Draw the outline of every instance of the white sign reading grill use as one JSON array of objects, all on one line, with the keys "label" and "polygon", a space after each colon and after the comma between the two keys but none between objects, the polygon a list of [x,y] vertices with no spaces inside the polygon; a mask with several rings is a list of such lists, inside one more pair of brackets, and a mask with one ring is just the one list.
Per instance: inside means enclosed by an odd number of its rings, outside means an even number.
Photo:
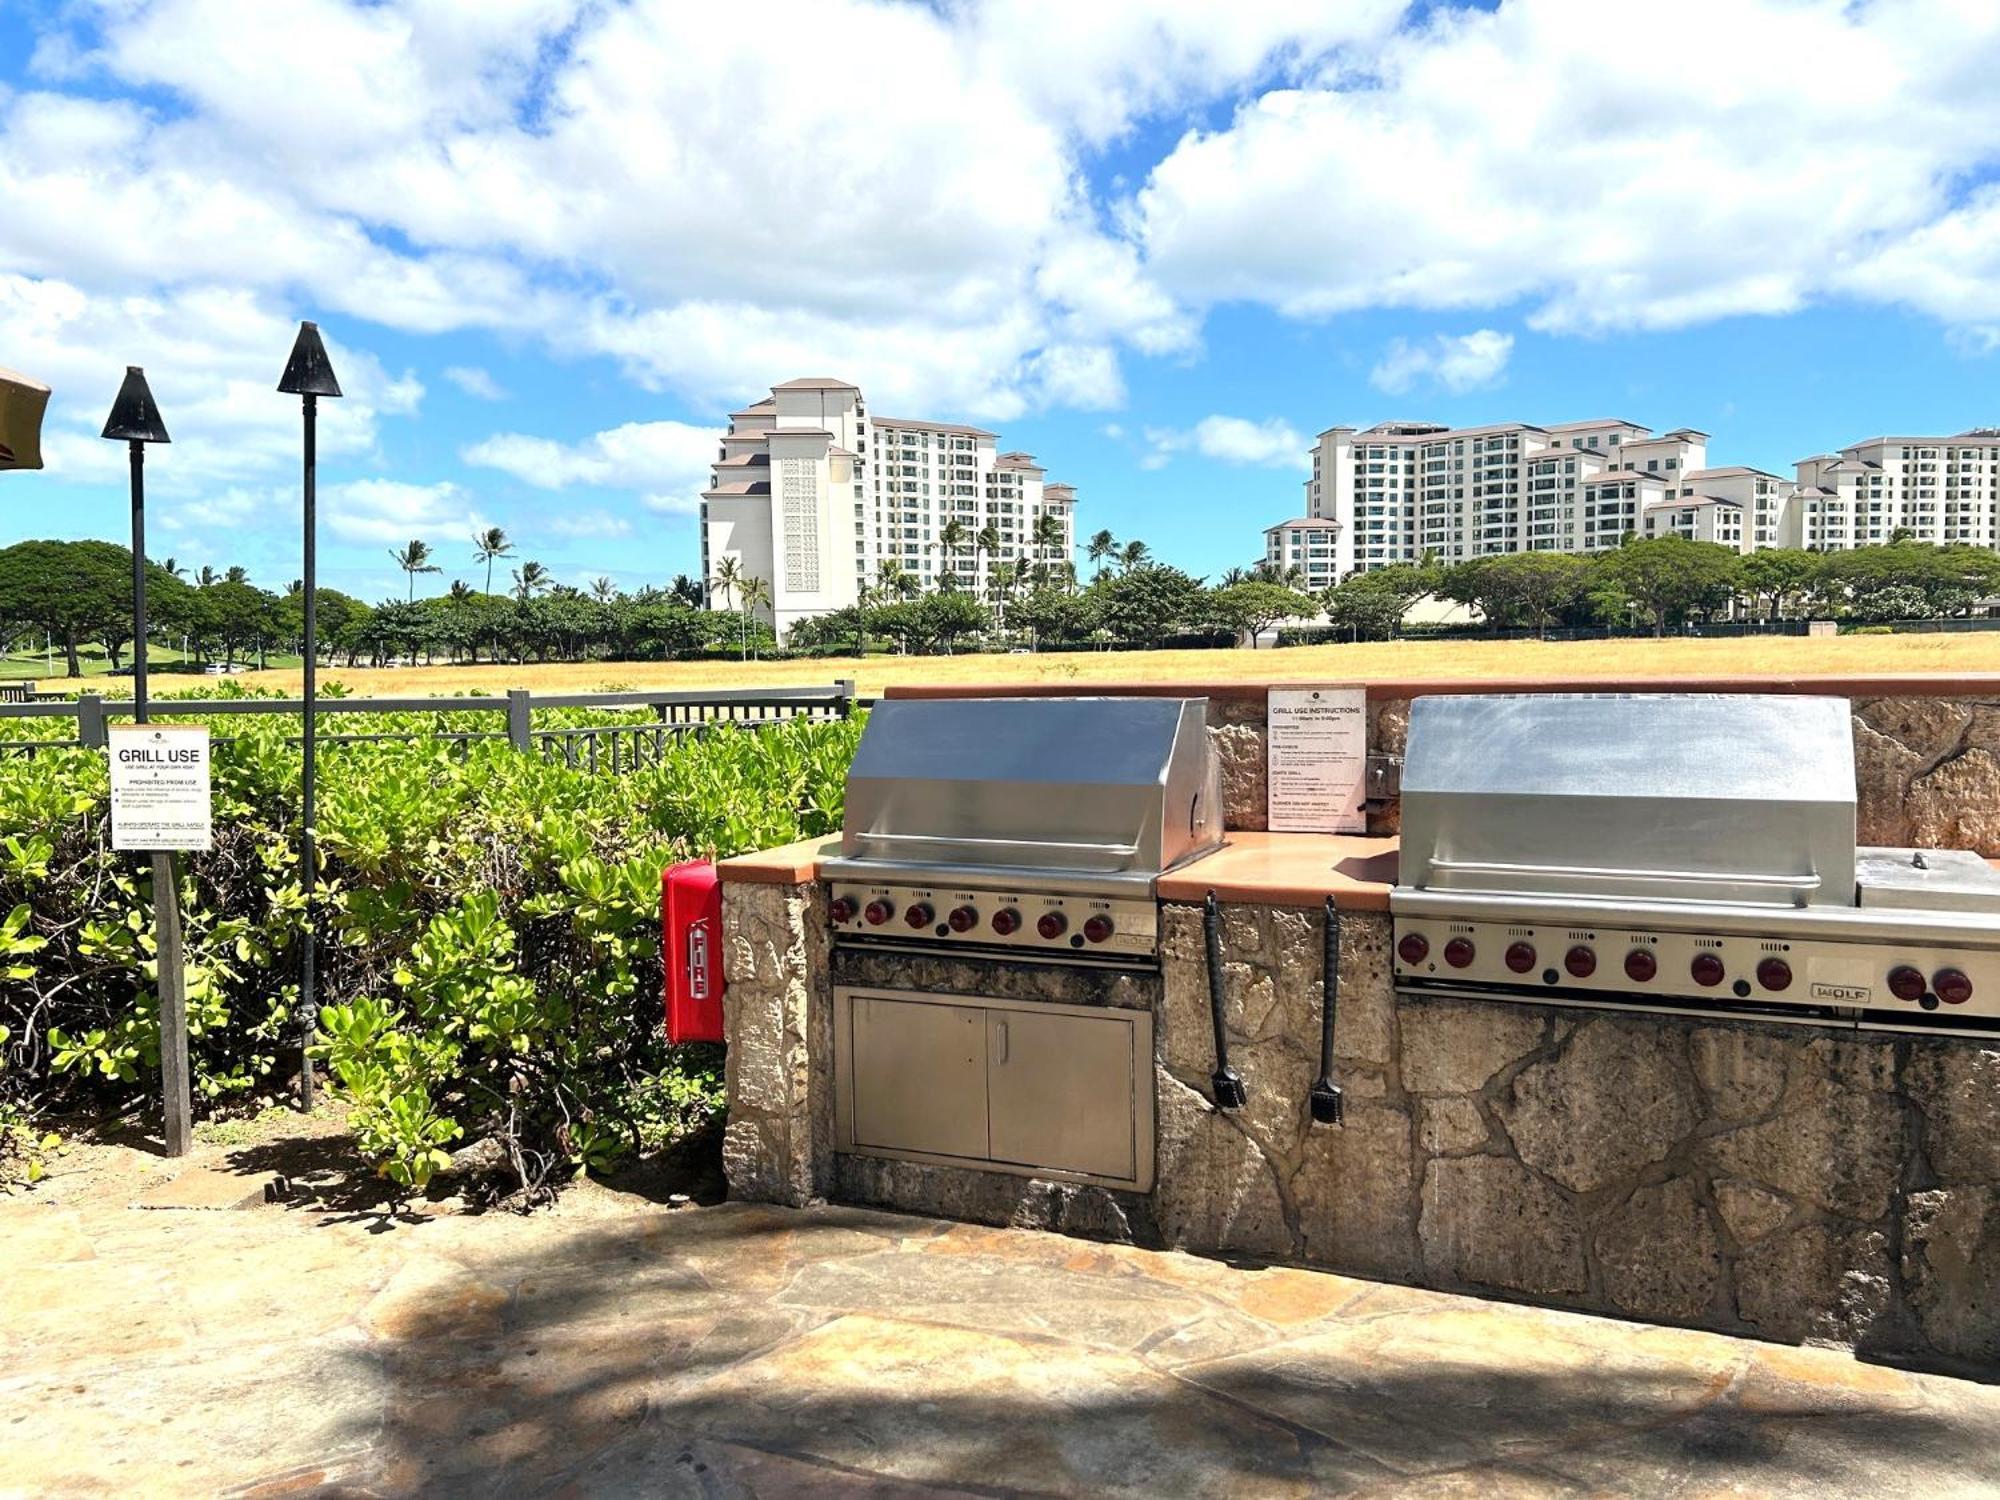
[{"label": "white sign reading grill use", "polygon": [[113,848],[122,851],[172,851],[207,850],[211,845],[211,794],[209,730],[201,726],[148,725],[111,726],[108,730]]},{"label": "white sign reading grill use", "polygon": [[1273,687],[1268,693],[1267,734],[1268,826],[1274,831],[1361,833],[1367,831],[1363,806],[1366,766],[1366,690],[1357,686]]}]

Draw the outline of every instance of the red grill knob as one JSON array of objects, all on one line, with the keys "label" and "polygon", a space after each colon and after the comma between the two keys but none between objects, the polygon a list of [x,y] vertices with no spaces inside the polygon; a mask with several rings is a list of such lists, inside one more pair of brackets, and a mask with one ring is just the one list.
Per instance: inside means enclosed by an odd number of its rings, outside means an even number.
[{"label": "red grill knob", "polygon": [[1115,929],[1113,921],[1108,915],[1096,914],[1086,920],[1083,930],[1085,938],[1093,944],[1100,944],[1107,941],[1114,933]]},{"label": "red grill knob", "polygon": [[1413,966],[1423,963],[1429,952],[1428,940],[1422,935],[1414,932],[1403,935],[1398,943],[1397,952],[1400,959],[1407,965]]},{"label": "red grill knob", "polygon": [[978,910],[972,905],[961,905],[956,907],[948,914],[947,923],[953,931],[961,933],[971,930],[977,925],[979,916]]},{"label": "red grill knob", "polygon": [[906,910],[905,920],[912,929],[922,929],[932,925],[934,918],[934,911],[930,903],[918,902]]},{"label": "red grill knob", "polygon": [[1721,983],[1726,973],[1724,962],[1716,953],[1702,952],[1696,955],[1690,964],[1690,974],[1695,983],[1710,987]]},{"label": "red grill knob", "polygon": [[995,912],[991,919],[991,925],[994,932],[1003,936],[1011,935],[1018,930],[1021,924],[1021,918],[1017,908],[1005,907]]},{"label": "red grill knob", "polygon": [[1504,961],[1508,969],[1515,973],[1527,973],[1535,967],[1537,959],[1536,950],[1532,944],[1525,941],[1516,941],[1508,946],[1504,954]]},{"label": "red grill knob", "polygon": [[1759,961],[1756,970],[1757,981],[1764,989],[1775,992],[1783,991],[1790,986],[1793,976],[1790,966],[1785,960],[1775,957],[1767,957]]},{"label": "red grill knob", "polygon": [[1961,970],[1954,968],[1945,968],[1936,972],[1932,980],[1932,989],[1942,1002],[1954,1005],[1963,1004],[1973,996],[1973,985],[1971,979]]},{"label": "red grill knob", "polygon": [[1444,958],[1450,966],[1461,969],[1469,966],[1473,961],[1475,954],[1474,944],[1468,938],[1458,937],[1448,941],[1443,949]]},{"label": "red grill knob", "polygon": [[1039,918],[1037,924],[1037,931],[1044,940],[1054,940],[1062,936],[1067,929],[1067,918],[1059,911],[1047,911]]},{"label": "red grill knob", "polygon": [[1893,995],[1903,1001],[1915,1002],[1921,1000],[1929,985],[1923,973],[1915,967],[1906,964],[1894,967],[1888,972],[1887,985]]},{"label": "red grill knob", "polygon": [[829,906],[829,918],[836,924],[843,924],[852,920],[858,912],[857,903],[850,897],[843,896],[834,899]]},{"label": "red grill knob", "polygon": [[863,914],[866,921],[872,926],[880,926],[888,922],[894,914],[894,905],[887,900],[878,898],[867,905]]},{"label": "red grill knob", "polygon": [[1638,982],[1650,982],[1657,973],[1657,958],[1651,950],[1644,948],[1634,948],[1625,955],[1623,966],[1628,979]]},{"label": "red grill knob", "polygon": [[1570,947],[1564,957],[1564,967],[1572,977],[1586,978],[1594,974],[1596,963],[1594,950],[1585,944]]}]

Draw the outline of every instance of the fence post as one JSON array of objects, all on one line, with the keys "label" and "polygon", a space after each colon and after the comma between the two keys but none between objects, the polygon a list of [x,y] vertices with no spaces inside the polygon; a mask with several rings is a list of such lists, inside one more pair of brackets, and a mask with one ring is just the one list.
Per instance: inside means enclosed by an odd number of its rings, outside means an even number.
[{"label": "fence post", "polygon": [[513,749],[523,752],[531,750],[531,740],[530,691],[523,689],[509,689],[507,696],[507,730],[510,743]]},{"label": "fence post", "polygon": [[77,701],[77,712],[79,743],[83,748],[92,749],[107,748],[108,740],[104,700],[99,694],[82,694]]},{"label": "fence post", "polygon": [[838,718],[847,719],[852,715],[856,693],[856,679],[836,679],[836,710]]}]

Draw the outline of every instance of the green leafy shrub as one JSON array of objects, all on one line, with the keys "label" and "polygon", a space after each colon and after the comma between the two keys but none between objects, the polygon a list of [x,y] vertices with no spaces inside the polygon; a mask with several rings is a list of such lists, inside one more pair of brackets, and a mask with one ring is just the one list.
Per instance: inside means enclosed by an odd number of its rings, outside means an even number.
[{"label": "green leafy shrub", "polygon": [[[668,1046],[661,1027],[658,916],[661,871],[683,857],[733,853],[835,831],[859,721],[718,729],[664,744],[656,765],[604,775],[512,750],[503,739],[448,737],[491,731],[492,715],[342,715],[342,734],[418,733],[417,738],[322,747],[318,1052],[335,1086],[353,1101],[349,1119],[360,1145],[399,1186],[420,1190],[460,1141],[494,1137],[529,1190],[702,1128],[720,1109],[720,1048]],[[0,1102],[47,1113],[126,1109],[155,1090],[159,1037],[149,864],[109,851],[107,772],[102,753],[58,749],[0,762]],[[300,936],[306,903],[296,830],[300,775],[295,723],[274,715],[215,721],[215,847],[176,861],[183,916],[192,1067],[199,1113],[271,1096],[297,1069]],[[538,715],[537,728],[608,723],[602,710]]]}]

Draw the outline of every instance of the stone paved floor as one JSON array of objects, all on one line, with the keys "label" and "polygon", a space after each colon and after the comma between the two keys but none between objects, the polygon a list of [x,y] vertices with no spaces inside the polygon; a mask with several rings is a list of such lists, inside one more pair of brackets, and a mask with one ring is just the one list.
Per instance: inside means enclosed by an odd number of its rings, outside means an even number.
[{"label": "stone paved floor", "polygon": [[[833,1208],[800,1213],[749,1206],[674,1209],[590,1187],[537,1217],[447,1215],[394,1225],[368,1213],[277,1207],[138,1210],[132,1193],[45,1193],[0,1209],[0,1494],[490,1494],[904,1497],[940,1494],[1114,1496],[1967,1495],[2000,1493],[2000,1387],[1870,1367],[1849,1357],[1489,1303],[1295,1270],[1235,1268],[1199,1259]],[[163,1195],[152,1199],[229,1200],[213,1183]]]}]

